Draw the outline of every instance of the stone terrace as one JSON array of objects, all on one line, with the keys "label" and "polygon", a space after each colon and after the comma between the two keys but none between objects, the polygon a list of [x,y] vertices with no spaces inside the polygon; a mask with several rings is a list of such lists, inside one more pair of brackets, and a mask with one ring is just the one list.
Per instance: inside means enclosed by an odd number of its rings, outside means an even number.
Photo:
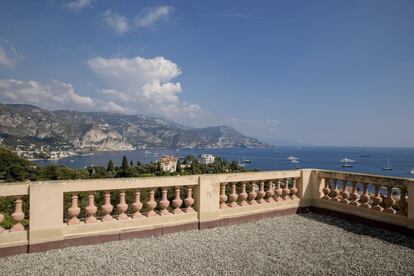
[{"label": "stone terrace", "polygon": [[40,253],[18,255],[0,259],[0,270],[2,275],[59,275],[79,275],[86,274],[117,275],[121,274],[128,275],[255,275],[259,274],[266,275],[414,275],[414,238],[354,223],[334,217],[313,213],[306,213],[268,219],[242,224],[210,229],[181,232],[151,238],[116,241],[95,245],[73,247]]}]

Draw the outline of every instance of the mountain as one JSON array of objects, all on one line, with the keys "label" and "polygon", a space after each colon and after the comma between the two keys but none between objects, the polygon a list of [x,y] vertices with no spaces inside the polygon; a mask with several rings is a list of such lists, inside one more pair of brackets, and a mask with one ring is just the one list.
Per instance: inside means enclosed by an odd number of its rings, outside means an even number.
[{"label": "mountain", "polygon": [[142,115],[128,115],[100,112],[81,112],[64,110],[50,111],[32,105],[14,104],[0,104],[0,141],[6,146],[13,148],[20,145],[24,147],[32,145],[40,146],[44,145],[61,149],[102,151],[107,150],[128,150],[136,148],[266,148],[271,146],[255,139],[242,134],[230,126],[221,126],[201,128],[194,128],[181,125],[164,119]]}]

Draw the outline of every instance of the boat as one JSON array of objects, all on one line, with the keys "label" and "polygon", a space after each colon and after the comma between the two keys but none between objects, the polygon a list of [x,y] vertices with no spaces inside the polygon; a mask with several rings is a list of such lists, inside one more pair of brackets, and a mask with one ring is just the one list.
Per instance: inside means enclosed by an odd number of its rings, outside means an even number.
[{"label": "boat", "polygon": [[382,168],[384,169],[382,170],[392,170],[392,166],[390,166],[390,161],[388,158],[387,162],[387,166]]},{"label": "boat", "polygon": [[344,163],[342,166],[342,167],[347,168],[352,168],[353,166],[353,165],[348,163]]},{"label": "boat", "polygon": [[366,158],[370,158],[372,156],[368,155],[360,155],[360,157]]},{"label": "boat", "polygon": [[79,155],[83,157],[88,156],[92,156],[95,154],[93,153],[86,153]]},{"label": "boat", "polygon": [[76,161],[72,159],[71,158],[70,162],[73,163]]},{"label": "boat", "polygon": [[296,160],[297,160],[301,159],[293,156],[289,156],[288,158],[287,156],[287,160],[291,161]]},{"label": "boat", "polygon": [[412,169],[409,171],[409,175],[410,174],[414,175],[414,169]]},{"label": "boat", "polygon": [[246,164],[251,163],[251,160],[247,159],[246,160],[243,156],[243,160],[242,158],[241,163]]},{"label": "boat", "polygon": [[345,157],[345,158],[342,159],[338,162],[343,163],[354,163],[357,161],[350,159],[349,159]]},{"label": "boat", "polygon": [[291,163],[300,163],[300,161],[296,160],[291,160]]}]

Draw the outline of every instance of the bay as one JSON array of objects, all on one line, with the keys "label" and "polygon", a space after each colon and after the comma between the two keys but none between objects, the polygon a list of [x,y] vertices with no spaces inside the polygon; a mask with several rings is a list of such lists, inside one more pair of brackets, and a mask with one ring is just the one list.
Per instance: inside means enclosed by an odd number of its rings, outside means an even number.
[{"label": "bay", "polygon": [[[89,166],[106,166],[109,160],[113,160],[116,165],[120,166],[123,156],[127,156],[128,160],[137,161],[144,163],[155,161],[162,155],[173,155],[177,157],[184,157],[188,155],[198,156],[204,153],[209,153],[223,158],[228,161],[248,159],[252,162],[246,165],[246,169],[251,169],[256,168],[260,170],[286,170],[295,169],[296,167],[322,169],[373,174],[389,176],[406,177],[414,177],[408,173],[414,167],[414,148],[388,148],[342,147],[279,147],[272,149],[197,149],[167,150],[151,149],[145,150],[97,152],[89,156],[77,156],[69,157],[58,160],[39,160],[34,162],[40,165],[46,165],[55,164],[68,166],[72,168],[81,168]],[[345,157],[356,161],[351,168],[343,168],[339,161]],[[291,163],[286,157],[293,156],[299,158],[299,163]],[[383,170],[382,168],[387,166],[387,160],[390,160],[390,166],[394,169],[390,170]]]}]

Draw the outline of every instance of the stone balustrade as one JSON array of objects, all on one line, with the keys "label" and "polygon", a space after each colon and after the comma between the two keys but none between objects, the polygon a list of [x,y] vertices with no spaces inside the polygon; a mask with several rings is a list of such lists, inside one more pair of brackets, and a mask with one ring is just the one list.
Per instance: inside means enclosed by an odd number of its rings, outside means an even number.
[{"label": "stone balustrade", "polygon": [[8,198],[14,207],[6,210],[0,210],[0,224],[6,217],[13,222],[8,229],[0,228],[0,255],[39,251],[79,244],[163,234],[174,231],[206,228],[252,220],[280,214],[289,214],[311,209],[331,211],[398,226],[407,229],[414,229],[414,180],[361,174],[309,169],[301,170],[235,173],[226,174],[138,178],[53,181],[14,183],[7,183],[0,185],[0,197]]},{"label": "stone balustrade", "polygon": [[297,195],[298,190],[297,185],[298,177],[293,177],[291,178],[260,180],[259,181],[251,180],[236,182],[226,182],[220,183],[220,209],[232,207],[231,208],[255,205],[289,200],[300,199]]},{"label": "stone balustrade", "polygon": [[329,171],[319,171],[318,175],[321,189],[320,200],[317,205],[323,208],[327,208],[351,214],[355,214],[370,219],[383,221],[401,225],[407,225],[408,207],[409,207],[408,200],[414,196],[409,196],[408,191],[413,189],[414,182],[412,179],[408,179],[393,177],[386,177],[355,173],[348,173]]},{"label": "stone balustrade", "polygon": [[[194,203],[193,192],[193,186],[176,186],[172,187],[152,188],[147,189],[143,188],[131,190],[127,191],[133,193],[133,201],[128,202],[126,195],[127,190],[121,189],[117,190],[95,191],[91,191],[87,192],[87,205],[83,207],[86,216],[79,219],[82,209],[78,202],[79,196],[79,192],[71,192],[70,197],[71,205],[67,210],[68,218],[66,222],[69,225],[75,225],[85,223],[87,224],[99,222],[106,222],[116,220],[121,221],[131,219],[141,219],[149,217],[162,216],[186,213],[191,213],[195,212],[193,207]],[[102,195],[103,200],[100,206],[96,205],[95,194],[99,193]],[[142,203],[141,194],[144,189],[149,198]],[[118,202],[113,205],[110,200],[116,196]],[[160,194],[159,199],[155,197],[157,190]],[[98,210],[101,210],[102,216],[97,216]],[[182,190],[185,191],[185,197],[182,197]],[[172,200],[168,200],[168,196],[173,196]],[[167,193],[171,190],[170,194]]]}]

